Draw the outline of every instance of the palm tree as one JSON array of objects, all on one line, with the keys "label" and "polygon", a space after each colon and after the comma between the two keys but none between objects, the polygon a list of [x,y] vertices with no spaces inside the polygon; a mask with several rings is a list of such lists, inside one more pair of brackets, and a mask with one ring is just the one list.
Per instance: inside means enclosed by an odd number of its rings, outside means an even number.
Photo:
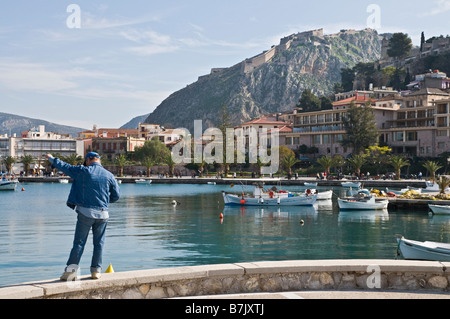
[{"label": "palm tree", "polygon": [[400,179],[400,176],[401,168],[405,166],[409,166],[410,165],[409,161],[400,156],[394,155],[393,155],[389,157],[389,164],[394,168],[396,175],[396,179]]},{"label": "palm tree", "polygon": [[200,177],[203,177],[203,171],[205,170],[206,162],[204,159],[201,163],[198,163],[198,170],[200,173]]},{"label": "palm tree", "polygon": [[168,153],[164,159],[165,164],[169,165],[168,166],[169,174],[170,177],[173,177],[174,168],[176,163],[175,162],[172,157],[171,153]]},{"label": "palm tree", "polygon": [[147,157],[141,162],[147,169],[147,177],[151,177],[151,167],[156,164],[155,163],[154,161],[151,157]]},{"label": "palm tree", "polygon": [[3,159],[3,164],[5,165],[8,172],[10,175],[12,172],[12,170],[13,164],[17,161],[13,158],[15,157],[8,156]]},{"label": "palm tree", "polygon": [[26,155],[22,156],[20,161],[24,166],[24,172],[25,176],[28,175],[30,169],[30,165],[33,163],[34,159],[31,155]]},{"label": "palm tree", "polygon": [[285,169],[289,176],[293,175],[292,174],[292,168],[295,164],[299,162],[298,158],[297,160],[294,153],[293,152],[286,155],[281,158],[281,164]]},{"label": "palm tree", "polygon": [[433,161],[428,161],[424,163],[423,166],[429,173],[430,175],[430,180],[434,181],[432,182],[436,181],[435,172],[439,169],[443,167],[439,165],[439,164]]},{"label": "palm tree", "polygon": [[317,163],[321,166],[328,176],[330,175],[330,170],[335,164],[334,160],[330,157],[328,156],[324,156],[317,159]]},{"label": "palm tree", "polygon": [[123,175],[123,169],[126,163],[127,163],[127,159],[125,155],[124,154],[120,154],[115,158],[115,162],[116,164],[119,168],[119,173],[118,175],[122,177]]},{"label": "palm tree", "polygon": [[359,175],[360,177],[361,167],[365,164],[366,160],[365,156],[361,155],[357,154],[359,155],[354,155],[350,158],[346,160],[350,163],[349,164],[353,166],[358,177]]},{"label": "palm tree", "polygon": [[442,175],[437,183],[439,186],[440,190],[440,194],[445,194],[445,192],[446,188],[450,187],[450,179],[443,176]]},{"label": "palm tree", "polygon": [[83,162],[83,158],[80,156],[76,154],[71,154],[70,156],[66,156],[64,159],[64,161],[71,165],[78,165],[78,164]]}]

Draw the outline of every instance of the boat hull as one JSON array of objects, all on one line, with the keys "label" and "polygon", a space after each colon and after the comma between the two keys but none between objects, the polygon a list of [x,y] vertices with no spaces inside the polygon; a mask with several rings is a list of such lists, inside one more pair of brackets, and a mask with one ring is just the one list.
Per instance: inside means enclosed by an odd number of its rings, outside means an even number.
[{"label": "boat hull", "polygon": [[433,214],[438,215],[450,215],[450,205],[436,205],[430,204],[428,205],[431,210]]},{"label": "boat hull", "polygon": [[362,185],[361,184],[360,182],[342,182],[341,185],[343,187],[347,187],[358,188]]},{"label": "boat hull", "polygon": [[0,191],[15,191],[15,190],[17,186],[17,182],[13,181],[7,181],[9,182],[4,182],[0,183]]},{"label": "boat hull", "polygon": [[433,242],[420,242],[397,237],[398,247],[404,259],[422,260],[439,261],[450,261],[450,246],[449,244]]},{"label": "boat hull", "polygon": [[386,210],[388,207],[389,201],[387,200],[375,201],[364,201],[356,200],[342,199],[338,198],[338,204],[340,209],[347,210]]},{"label": "boat hull", "polygon": [[136,180],[135,183],[138,184],[151,184],[152,182],[152,180],[148,179],[149,180],[142,179],[138,179],[140,180]]},{"label": "boat hull", "polygon": [[271,198],[249,197],[244,196],[244,197],[234,194],[222,192],[225,205],[230,205],[253,206],[310,206],[314,204],[317,199],[317,195],[307,196],[280,197]]}]

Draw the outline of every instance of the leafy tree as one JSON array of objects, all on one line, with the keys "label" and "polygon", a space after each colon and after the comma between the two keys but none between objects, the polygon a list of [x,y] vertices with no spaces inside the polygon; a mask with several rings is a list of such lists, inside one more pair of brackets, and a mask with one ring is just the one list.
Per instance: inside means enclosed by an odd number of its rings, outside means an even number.
[{"label": "leafy tree", "polygon": [[342,68],[341,71],[341,80],[343,91],[343,92],[347,92],[353,90],[353,82],[355,79],[355,71],[351,68]]},{"label": "leafy tree", "polygon": [[301,107],[304,112],[307,112],[320,110],[321,105],[321,101],[320,100],[317,96],[313,94],[311,90],[307,89],[306,88],[303,92],[298,104],[297,107]]},{"label": "leafy tree", "polygon": [[369,102],[366,105],[359,107],[352,102],[343,120],[344,128],[346,132],[341,143],[345,147],[352,147],[355,154],[360,154],[363,150],[376,143],[379,135],[375,120],[375,118]]},{"label": "leafy tree", "polygon": [[393,150],[387,146],[382,146],[381,148],[378,144],[374,144],[376,145],[370,146],[365,150],[365,155],[368,160],[369,163],[373,165],[376,169],[376,173],[379,174],[379,169],[385,165],[387,164],[389,157],[388,159],[388,154]]},{"label": "leafy tree", "polygon": [[389,158],[389,164],[392,165],[395,171],[396,175],[396,179],[400,179],[401,169],[402,167],[411,165],[410,164],[409,161],[400,156],[395,155],[391,155]]},{"label": "leafy tree", "polygon": [[403,33],[394,33],[392,37],[389,41],[389,47],[387,52],[390,57],[398,58],[402,58],[407,56],[410,52],[412,48],[412,42],[408,35]]},{"label": "leafy tree", "polygon": [[170,154],[170,150],[156,137],[155,137],[149,141],[145,141],[144,145],[141,147],[136,147],[134,154],[135,159],[142,162],[147,158],[150,158],[155,165],[163,162],[167,154]]}]

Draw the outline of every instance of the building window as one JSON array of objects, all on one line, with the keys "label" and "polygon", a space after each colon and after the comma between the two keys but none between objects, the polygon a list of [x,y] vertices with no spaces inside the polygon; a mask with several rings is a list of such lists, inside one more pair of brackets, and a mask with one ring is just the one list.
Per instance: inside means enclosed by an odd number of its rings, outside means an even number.
[{"label": "building window", "polygon": [[406,141],[417,141],[417,132],[407,132],[406,135]]},{"label": "building window", "polygon": [[445,149],[445,142],[438,142],[438,149]]},{"label": "building window", "polygon": [[393,135],[393,141],[403,141],[404,132],[394,132]]},{"label": "building window", "polygon": [[321,144],[321,136],[319,135],[313,135],[313,144]]}]

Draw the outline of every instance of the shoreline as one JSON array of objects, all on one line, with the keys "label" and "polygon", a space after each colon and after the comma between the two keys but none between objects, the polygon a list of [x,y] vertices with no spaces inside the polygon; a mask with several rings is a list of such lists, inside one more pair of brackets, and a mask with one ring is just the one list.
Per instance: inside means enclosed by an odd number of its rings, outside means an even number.
[{"label": "shoreline", "polygon": [[[231,177],[225,178],[203,177],[194,178],[190,177],[168,177],[160,178],[155,175],[149,178],[147,177],[117,177],[116,179],[121,181],[123,183],[134,183],[140,179],[151,179],[153,184],[202,184],[215,183],[219,185],[226,185],[242,183],[242,184],[251,185],[254,183],[262,182],[267,185],[296,186],[304,186],[304,182],[311,183],[318,183],[317,187],[340,187],[342,182],[349,181],[352,180],[320,180],[310,177],[300,177],[297,179],[293,178],[289,179],[285,178],[251,178]],[[380,187],[403,188],[408,186],[413,187],[422,188],[426,187],[425,180],[419,180],[415,179],[407,180],[378,180],[370,179],[368,180],[354,180],[361,182],[363,187]],[[63,177],[19,177],[18,179],[20,183],[58,183],[60,179],[67,179],[71,181],[69,177],[61,176]]]}]

